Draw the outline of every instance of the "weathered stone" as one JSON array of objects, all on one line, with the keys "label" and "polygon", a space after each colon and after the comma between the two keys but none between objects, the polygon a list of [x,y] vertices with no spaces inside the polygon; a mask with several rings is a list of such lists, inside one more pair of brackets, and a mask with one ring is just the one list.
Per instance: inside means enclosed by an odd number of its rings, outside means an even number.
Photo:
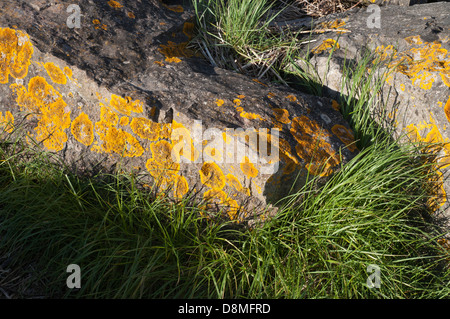
[{"label": "weathered stone", "polygon": [[[271,86],[232,72],[212,67],[187,47],[193,31],[189,11],[177,4],[168,5],[157,1],[77,1],[82,15],[80,28],[69,28],[66,22],[71,14],[66,11],[71,1],[52,3],[43,7],[40,1],[9,1],[0,8],[0,122],[4,130],[3,137],[19,128],[25,129],[27,140],[36,140],[44,149],[57,153],[76,173],[122,170],[136,174],[142,183],[157,186],[175,198],[192,195],[204,200],[209,208],[225,207],[231,219],[245,219],[246,210],[238,210],[241,204],[248,204],[247,209],[274,203],[291,189],[296,190],[304,183],[308,174],[328,176],[356,154],[352,133],[330,99],[312,97],[287,88]],[[264,150],[269,143],[270,153]]]},{"label": "weathered stone", "polygon": [[[367,49],[384,64],[380,74],[385,70],[389,71],[381,97],[388,106],[389,115],[395,124],[397,137],[404,136],[416,141],[441,142],[450,142],[450,60],[449,49],[450,2],[439,2],[408,7],[390,6],[380,8],[380,28],[375,27],[370,23],[373,12],[368,12],[363,8],[326,18],[319,22],[335,28],[337,32],[325,32],[312,38],[318,40],[312,49],[311,68],[318,70],[318,77],[325,86],[325,95],[335,98],[341,93],[345,95],[349,92],[341,88],[344,62],[353,69]],[[441,166],[441,181],[443,185],[438,194],[437,205],[443,211],[448,210],[447,194],[450,190],[450,183],[448,179],[450,163],[450,144],[442,149],[438,161]],[[298,61],[299,66],[307,68],[304,62]],[[330,60],[329,55],[334,46],[334,50]]]}]

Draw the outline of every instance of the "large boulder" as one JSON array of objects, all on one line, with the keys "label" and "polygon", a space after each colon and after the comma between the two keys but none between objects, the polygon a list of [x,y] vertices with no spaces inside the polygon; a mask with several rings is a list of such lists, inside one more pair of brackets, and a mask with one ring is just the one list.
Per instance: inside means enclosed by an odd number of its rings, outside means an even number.
[{"label": "large boulder", "polygon": [[[304,61],[297,60],[298,67],[317,69],[318,78],[325,86],[324,91],[326,96],[337,98],[341,94],[347,95],[346,87],[341,88],[344,66],[353,69],[367,50],[372,53],[374,58],[382,62],[381,75],[384,71],[388,72],[380,98],[386,103],[387,109],[394,125],[396,138],[408,138],[414,141],[420,141],[446,143],[450,143],[450,57],[449,52],[450,26],[450,2],[437,2],[426,4],[418,4],[409,7],[390,5],[380,7],[376,10],[365,8],[355,9],[342,14],[333,15],[316,21],[316,28],[326,26],[329,31],[315,34],[311,40],[317,40],[311,48],[311,66],[306,65]],[[447,210],[448,206],[447,195],[450,191],[450,183],[448,179],[450,164],[450,144],[440,149],[438,162],[441,168],[440,186],[436,207],[441,211]]]},{"label": "large boulder", "polygon": [[192,195],[203,200],[208,209],[224,208],[230,218],[239,221],[249,216],[255,207],[266,207],[304,184],[308,176],[317,175],[326,178],[357,153],[352,132],[330,99],[310,96],[284,87],[265,84],[258,80],[211,66],[187,46],[194,29],[189,9],[175,3],[168,4],[158,1],[75,1],[48,2],[37,0],[3,2],[0,8],[0,123],[3,140],[21,132],[31,144],[34,140],[46,150],[58,154],[67,165],[77,173],[109,172],[121,170],[135,174],[141,183],[177,199]]}]

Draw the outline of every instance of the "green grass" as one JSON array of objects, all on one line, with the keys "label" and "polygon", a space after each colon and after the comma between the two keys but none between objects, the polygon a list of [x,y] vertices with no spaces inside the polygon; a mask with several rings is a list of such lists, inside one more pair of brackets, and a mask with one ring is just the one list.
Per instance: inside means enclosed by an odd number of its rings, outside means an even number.
[{"label": "green grass", "polygon": [[[365,71],[371,60],[368,55],[355,69],[345,71],[343,85],[347,86],[348,94],[340,99],[342,113],[354,130],[361,152],[337,171],[324,185],[313,178],[299,191],[285,198],[276,217],[255,228],[239,226],[229,222],[202,218],[199,204],[189,198],[177,203],[155,196],[153,192],[141,187],[136,177],[124,174],[110,175],[103,174],[89,178],[78,177],[56,165],[51,155],[18,142],[0,145],[0,256],[10,256],[11,267],[19,268],[32,263],[36,271],[30,282],[42,282],[42,292],[48,297],[105,298],[447,298],[450,293],[450,252],[442,248],[437,242],[442,236],[440,228],[433,224],[429,203],[436,195],[436,185],[430,182],[436,175],[435,155],[429,152],[430,145],[401,143],[392,139],[388,122],[378,125],[373,118],[384,116],[383,107],[374,97],[383,82],[383,76],[375,77]],[[81,288],[72,290],[66,288],[67,268],[71,263],[81,266]],[[381,288],[367,288],[368,265],[376,265],[380,268]],[[241,17],[237,11],[229,15]],[[257,41],[248,34],[249,41]]]}]

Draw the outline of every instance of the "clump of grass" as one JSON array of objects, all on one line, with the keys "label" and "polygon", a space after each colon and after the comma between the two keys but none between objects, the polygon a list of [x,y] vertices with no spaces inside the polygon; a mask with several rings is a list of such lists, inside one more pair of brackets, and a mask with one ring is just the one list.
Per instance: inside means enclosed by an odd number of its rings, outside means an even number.
[{"label": "clump of grass", "polygon": [[[26,163],[14,161],[3,153],[0,168],[0,245],[2,253],[9,254],[15,266],[35,262],[36,277],[45,284],[44,290],[47,297],[130,298],[417,298],[440,298],[448,295],[450,274],[446,261],[450,254],[438,244],[439,232],[428,232],[428,228],[436,229],[423,218],[424,206],[430,191],[426,184],[429,168],[417,159],[418,149],[399,147],[386,140],[369,146],[337,173],[320,189],[314,188],[314,179],[298,193],[289,198],[276,217],[255,229],[238,229],[200,217],[200,208],[186,200],[175,205],[138,188],[133,176],[119,175],[99,180],[78,178],[62,170],[40,155]],[[82,270],[81,289],[70,290],[66,286],[66,266],[77,263]],[[367,265],[376,264],[381,269],[381,287],[370,289],[366,286]]]}]

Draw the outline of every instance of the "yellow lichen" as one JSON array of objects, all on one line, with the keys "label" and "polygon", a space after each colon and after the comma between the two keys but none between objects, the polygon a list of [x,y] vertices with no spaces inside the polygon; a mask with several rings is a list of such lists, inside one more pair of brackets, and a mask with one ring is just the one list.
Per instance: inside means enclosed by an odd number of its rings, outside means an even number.
[{"label": "yellow lichen", "polygon": [[6,111],[4,117],[0,111],[0,133],[4,131],[10,133],[14,130],[14,117],[10,111]]},{"label": "yellow lichen", "polygon": [[48,62],[44,64],[44,66],[49,76],[54,83],[61,84],[65,85],[67,83],[67,79],[64,73],[58,66],[51,62]]},{"label": "yellow lichen", "polygon": [[287,95],[286,97],[290,102],[294,102],[297,101],[297,97],[293,95],[289,94],[291,95]]},{"label": "yellow lichen", "polygon": [[450,122],[450,97],[449,97],[444,107],[444,111],[446,115],[447,120]]},{"label": "yellow lichen", "polygon": [[173,120],[172,126],[170,132],[170,138],[173,144],[173,152],[177,159],[177,161],[180,161],[180,156],[182,156],[186,159],[191,162],[195,162],[200,155],[199,151],[194,147],[194,143],[191,137],[190,131],[180,123]]},{"label": "yellow lichen", "polygon": [[189,57],[193,56],[194,52],[190,49],[187,48],[188,42],[189,41],[183,42],[178,44],[172,41],[168,41],[166,45],[160,45],[161,48],[158,50],[166,57],[165,61],[170,63],[171,62],[179,63],[181,61],[180,57]]},{"label": "yellow lichen", "polygon": [[163,6],[172,11],[177,13],[181,13],[185,11],[184,10],[182,6],[180,5],[169,5],[163,4]]},{"label": "yellow lichen", "polygon": [[392,45],[386,46],[379,46],[376,50],[381,61],[388,60],[389,62],[388,67],[407,76],[412,82],[412,84],[426,90],[430,89],[437,78],[436,74],[440,75],[445,85],[450,86],[449,76],[450,74],[450,64],[447,50],[441,47],[440,42],[435,42],[431,43],[422,41],[419,36],[405,38],[406,42],[410,44],[410,48],[402,52],[397,52]]},{"label": "yellow lichen", "polygon": [[185,177],[183,176],[178,176],[176,179],[174,190],[174,197],[178,199],[180,199],[188,192],[189,188],[188,183]]},{"label": "yellow lichen", "polygon": [[131,97],[126,96],[128,97],[123,98],[112,93],[110,101],[110,105],[120,112],[124,114],[130,116],[131,112],[138,113],[142,113],[143,111],[143,104],[140,100],[135,100],[133,101]]},{"label": "yellow lichen", "polygon": [[332,108],[337,111],[341,110],[340,109],[340,105],[337,101],[333,99],[332,102]]},{"label": "yellow lichen", "polygon": [[116,8],[121,8],[124,6],[118,2],[113,0],[109,0],[108,3],[108,5],[112,7],[118,9]]},{"label": "yellow lichen", "polygon": [[314,54],[318,54],[324,51],[328,51],[334,48],[339,49],[339,43],[337,42],[333,39],[329,39],[325,40],[317,47],[310,51]]},{"label": "yellow lichen", "polygon": [[132,19],[135,19],[135,14],[134,13],[130,11],[130,12],[127,13],[127,16]]},{"label": "yellow lichen", "polygon": [[109,153],[114,152],[125,157],[138,157],[143,154],[144,150],[137,139],[129,133],[115,127],[111,127],[111,128],[107,130],[103,145],[104,150]]},{"label": "yellow lichen", "polygon": [[218,105],[216,106],[220,106],[218,107],[222,106],[224,104],[224,100],[220,99],[218,99],[214,102]]},{"label": "yellow lichen", "polygon": [[146,167],[149,172],[155,179],[160,186],[164,188],[172,186],[176,182],[178,182],[179,175],[178,174],[180,168],[180,164],[173,161],[172,158],[172,146],[168,141],[162,140],[155,143],[151,144],[150,149],[153,157],[147,160]]},{"label": "yellow lichen", "polygon": [[75,139],[86,146],[88,146],[92,144],[94,136],[93,135],[93,124],[91,120],[89,118],[87,114],[83,113],[81,113],[78,117],[73,120],[71,127],[71,131]]},{"label": "yellow lichen", "polygon": [[23,85],[13,84],[11,87],[17,96],[16,100],[22,111],[30,112],[39,120],[35,129],[36,135],[35,137],[38,142],[42,142],[45,147],[52,151],[59,151],[64,147],[64,143],[68,140],[65,130],[70,127],[71,122],[70,117],[70,112],[67,108],[67,106],[60,93],[55,90],[43,77],[33,77],[28,84],[28,91]]},{"label": "yellow lichen", "polygon": [[[320,127],[318,123],[304,116],[300,117],[296,117],[292,120],[291,133],[298,143],[295,148],[298,156],[304,160],[306,164],[305,166],[311,174],[315,175],[328,176],[332,172],[331,168],[335,166],[339,163],[339,159],[326,139],[330,137],[330,133]],[[320,170],[324,165],[324,170],[320,172]],[[325,165],[323,164],[327,161]]]},{"label": "yellow lichen", "polygon": [[5,84],[9,82],[9,75],[16,79],[22,79],[27,75],[29,67],[31,63],[31,59],[33,52],[33,47],[27,34],[21,31],[8,28],[0,28],[0,83]]},{"label": "yellow lichen", "polygon": [[245,155],[240,164],[241,171],[245,174],[244,175],[248,178],[256,177],[258,175],[258,171],[255,167],[253,163],[250,162],[248,157],[246,156]]},{"label": "yellow lichen", "polygon": [[147,139],[151,141],[155,141],[159,138],[159,134],[161,127],[161,125],[146,118],[133,118],[130,124],[130,126],[133,132],[141,138],[143,139]]},{"label": "yellow lichen", "polygon": [[129,123],[129,118],[125,116],[124,116],[120,118],[119,125],[123,126],[127,126]]},{"label": "yellow lichen", "polygon": [[333,133],[334,134],[347,146],[350,151],[355,152],[357,149],[354,138],[353,132],[345,127],[345,126],[339,124],[335,124],[331,129]]},{"label": "yellow lichen", "polygon": [[278,108],[274,108],[273,111],[275,118],[276,121],[285,124],[290,124],[291,122],[291,120],[289,118],[289,113],[287,110]]},{"label": "yellow lichen", "polygon": [[219,166],[216,163],[212,162],[205,162],[199,172],[201,181],[201,183],[213,189],[219,190],[223,188],[225,185],[225,178],[223,173]]}]

